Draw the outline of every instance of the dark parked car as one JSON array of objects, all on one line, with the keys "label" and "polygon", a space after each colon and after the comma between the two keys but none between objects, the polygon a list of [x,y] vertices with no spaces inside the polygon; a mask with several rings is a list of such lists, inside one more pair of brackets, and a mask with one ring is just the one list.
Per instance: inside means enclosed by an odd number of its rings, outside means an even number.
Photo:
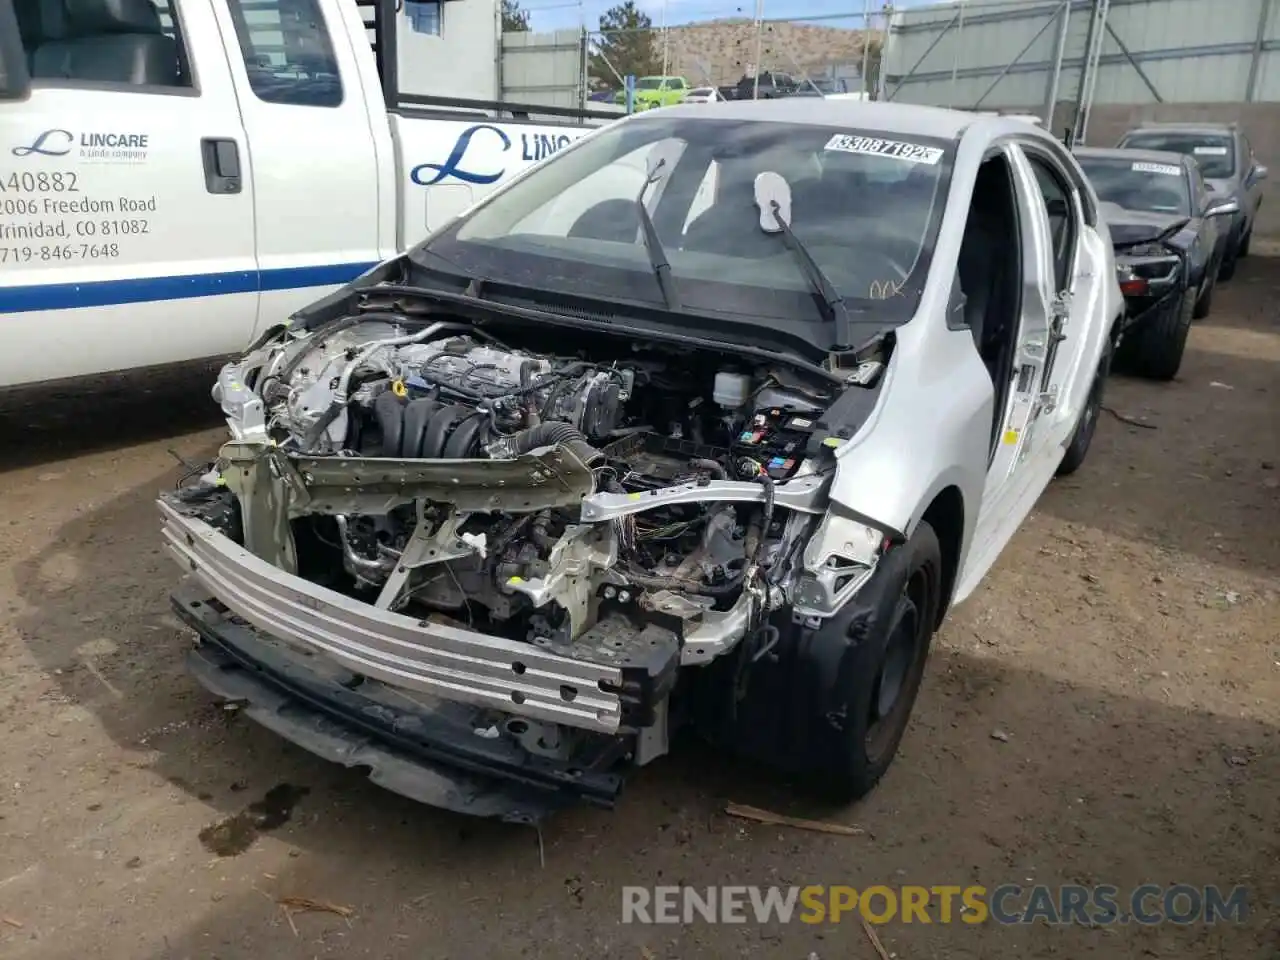
[{"label": "dark parked car", "polygon": [[1235,200],[1211,197],[1195,159],[1182,153],[1078,147],[1073,152],[1099,197],[1101,218],[1105,220],[1111,233],[1120,285],[1127,306],[1118,359],[1127,362],[1145,376],[1170,380],[1179,370],[1191,319],[1207,315],[1226,243],[1226,219],[1238,209]]},{"label": "dark parked car", "polygon": [[801,81],[791,96],[812,97],[823,97],[838,94],[847,94],[853,92],[849,90],[847,81],[842,78],[816,78]]},{"label": "dark parked car", "polygon": [[738,82],[736,99],[773,99],[790,96],[797,89],[797,83],[790,75],[765,71],[759,75],[758,84],[755,76],[744,75]]},{"label": "dark parked car", "polygon": [[1253,228],[1263,195],[1262,185],[1268,174],[1266,166],[1259,162],[1248,138],[1237,124],[1149,123],[1128,131],[1120,138],[1119,147],[1178,152],[1191,156],[1199,163],[1208,186],[1215,199],[1235,199],[1239,209],[1231,216],[1224,255],[1219,272],[1220,279],[1229,280],[1234,274],[1238,260],[1248,255]]}]

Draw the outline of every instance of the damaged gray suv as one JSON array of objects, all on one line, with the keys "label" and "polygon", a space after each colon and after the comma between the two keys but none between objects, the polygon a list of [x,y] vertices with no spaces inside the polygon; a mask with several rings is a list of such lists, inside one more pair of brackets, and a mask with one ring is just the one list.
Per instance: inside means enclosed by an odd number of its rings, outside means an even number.
[{"label": "damaged gray suv", "polygon": [[283,736],[407,796],[458,811],[528,823],[574,800],[611,806],[629,769],[661,758],[681,728],[847,800],[870,791],[892,761],[920,686],[932,636],[949,608],[970,595],[1053,475],[1079,468],[1092,436],[1122,306],[1108,231],[1076,161],[1044,131],[1018,120],[907,106],[813,99],[668,108],[609,124],[513,180],[429,239],[271,329],[220,374],[214,392],[232,432],[206,473],[159,498],[165,543],[185,574],[172,605],[199,636],[189,666],[205,686]]}]

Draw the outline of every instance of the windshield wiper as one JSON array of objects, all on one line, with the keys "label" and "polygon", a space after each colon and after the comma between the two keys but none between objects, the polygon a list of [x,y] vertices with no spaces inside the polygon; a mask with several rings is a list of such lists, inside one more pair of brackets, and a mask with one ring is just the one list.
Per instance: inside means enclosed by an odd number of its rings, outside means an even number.
[{"label": "windshield wiper", "polygon": [[781,205],[774,199],[769,202],[776,222],[780,228],[784,242],[799,262],[813,292],[821,302],[820,309],[825,322],[836,327],[840,341],[837,345],[843,347],[851,346],[853,342],[851,317],[842,297],[829,280],[803,243],[796,237],[782,212]]},{"label": "windshield wiper", "polygon": [[659,159],[648,175],[637,196],[635,203],[642,230],[642,240],[652,268],[660,289],[665,307],[670,311],[677,312],[682,309],[681,303],[669,263],[652,219],[644,203],[645,196],[649,188],[660,179],[660,173],[666,165],[665,159]]}]

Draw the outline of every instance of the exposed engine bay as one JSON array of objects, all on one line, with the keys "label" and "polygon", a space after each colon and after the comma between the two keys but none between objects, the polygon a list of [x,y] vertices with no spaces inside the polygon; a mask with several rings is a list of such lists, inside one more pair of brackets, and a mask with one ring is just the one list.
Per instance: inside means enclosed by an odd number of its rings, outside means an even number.
[{"label": "exposed engine bay", "polygon": [[[383,514],[317,515],[295,519],[295,535],[331,557],[330,581],[343,570],[354,593],[395,611],[411,606],[454,614],[468,624],[540,645],[569,643],[597,620],[600,600],[674,594],[684,610],[722,610],[733,605],[753,579],[796,558],[777,556],[781,544],[800,544],[799,528],[813,519],[776,506],[719,500],[712,485],[736,480],[772,486],[813,469],[815,426],[835,394],[781,369],[705,365],[697,357],[631,347],[612,357],[536,352],[511,346],[465,324],[437,323],[412,328],[381,315],[372,319],[347,318],[311,336],[274,345],[223,369],[214,391],[238,437],[261,434],[281,450],[314,456],[446,460],[507,459],[557,444],[590,468],[596,490],[617,495],[627,505],[652,497],[648,510],[614,510],[605,535],[584,525],[581,508],[526,510],[511,502],[498,511],[461,514],[446,503],[406,503]],[[438,562],[421,562],[409,543],[417,536],[418,546],[452,544]],[[663,501],[655,495],[683,486],[705,495]],[[879,364],[872,360],[858,376],[874,377]]]},{"label": "exposed engine bay", "polygon": [[[233,434],[210,471],[160,501],[167,543],[196,586],[174,605],[200,630],[203,617],[217,617],[218,657],[239,657],[225,631],[256,630],[254,663],[270,658],[274,642],[327,667],[342,689],[393,690],[376,703],[463,703],[478,712],[464,723],[478,735],[490,726],[524,752],[567,769],[603,770],[621,758],[642,765],[666,752],[669,725],[684,722],[676,692],[687,666],[730,664],[730,678],[743,674],[778,643],[777,615],[814,625],[833,615],[872,574],[884,535],[828,515],[827,494],[838,446],[872,407],[887,352],[856,355],[839,376],[758,351],[689,347],[603,332],[550,330],[529,324],[476,324],[374,311],[329,319],[310,331],[276,333],[222,370],[213,391]],[[225,693],[228,674],[219,666],[205,684]]]}]

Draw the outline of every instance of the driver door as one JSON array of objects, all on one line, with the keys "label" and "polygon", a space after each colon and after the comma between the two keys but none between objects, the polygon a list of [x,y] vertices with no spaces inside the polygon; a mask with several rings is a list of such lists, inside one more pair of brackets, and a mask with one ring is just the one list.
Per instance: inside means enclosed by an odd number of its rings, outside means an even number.
[{"label": "driver door", "polygon": [[1056,280],[1052,252],[1052,228],[1036,180],[1023,154],[1014,145],[1006,145],[1003,150],[1013,175],[1021,242],[1022,286],[1021,311],[1014,347],[1012,378],[989,472],[984,497],[984,511],[1002,501],[1018,496],[1016,479],[1020,467],[1025,464],[1036,443],[1036,422],[1044,411],[1043,393],[1054,360],[1048,347],[1053,331],[1061,329],[1063,322],[1056,292]]},{"label": "driver door", "polygon": [[1024,268],[1028,273],[1025,289],[1035,288],[1038,296],[1024,302],[1014,365],[1013,403],[998,444],[1002,448],[1013,448],[1010,469],[1015,472],[1053,441],[1043,426],[1058,406],[1062,384],[1058,368],[1063,361],[1063,345],[1070,335],[1080,226],[1075,202],[1068,183],[1045,157],[1015,147],[1011,151],[1022,219],[1029,242],[1024,249]]}]

